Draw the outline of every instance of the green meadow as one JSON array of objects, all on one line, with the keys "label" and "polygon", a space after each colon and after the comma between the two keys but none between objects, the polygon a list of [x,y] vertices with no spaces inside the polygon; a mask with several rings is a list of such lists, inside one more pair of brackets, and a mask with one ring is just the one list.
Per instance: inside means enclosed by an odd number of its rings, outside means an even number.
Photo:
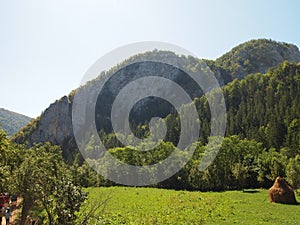
[{"label": "green meadow", "polygon": [[[105,205],[104,211],[99,209],[96,213],[97,217],[91,224],[300,224],[300,205],[288,205],[269,203],[268,190],[252,190],[248,192],[237,191],[215,192],[180,191],[151,188],[117,187],[111,187],[107,188],[104,187],[100,188],[87,188],[86,190],[89,194],[90,199],[87,203],[88,207],[93,207],[96,201],[101,201],[109,195],[109,199]],[[297,196],[298,203],[300,201],[300,197]]]}]

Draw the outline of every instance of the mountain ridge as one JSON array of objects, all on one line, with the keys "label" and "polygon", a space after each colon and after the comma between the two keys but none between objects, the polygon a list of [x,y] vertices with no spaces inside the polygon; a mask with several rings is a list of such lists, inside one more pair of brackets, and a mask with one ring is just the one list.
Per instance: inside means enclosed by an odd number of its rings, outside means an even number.
[{"label": "mountain ridge", "polygon": [[[67,156],[73,147],[77,147],[74,141],[71,118],[73,98],[76,91],[81,90],[89,86],[95,85],[102,77],[110,74],[114,74],[123,66],[134,62],[140,59],[148,59],[154,57],[174,57],[175,61],[188,70],[194,70],[201,60],[193,57],[186,57],[178,56],[171,52],[159,51],[153,51],[137,55],[125,61],[124,63],[113,68],[108,72],[104,72],[97,78],[89,82],[85,85],[58,100],[49,106],[42,115],[20,131],[11,139],[19,143],[27,142],[30,146],[35,143],[49,141],[53,144],[61,145]],[[249,41],[239,45],[215,60],[204,60],[210,68],[215,74],[222,87],[237,78],[242,80],[247,75],[253,73],[263,73],[285,61],[300,62],[300,53],[297,46],[290,44],[263,39]],[[106,106],[100,102],[98,109]],[[261,61],[255,61],[258,57]],[[110,92],[107,92],[108,97]]]},{"label": "mountain ridge", "polygon": [[296,45],[290,44],[283,42],[278,42],[268,39],[254,39],[240,44],[233,48],[228,52],[219,57],[214,61],[217,67],[221,68],[226,74],[231,76],[232,80],[236,78],[243,79],[247,75],[251,73],[266,73],[270,67],[276,67],[280,63],[284,61],[294,62],[296,63],[300,61],[300,56],[298,47]]},{"label": "mountain ridge", "polygon": [[0,108],[0,125],[3,127],[0,127],[1,128],[6,132],[9,137],[10,137],[16,133],[24,126],[28,124],[32,118],[29,117],[16,112],[11,111],[3,108]]}]

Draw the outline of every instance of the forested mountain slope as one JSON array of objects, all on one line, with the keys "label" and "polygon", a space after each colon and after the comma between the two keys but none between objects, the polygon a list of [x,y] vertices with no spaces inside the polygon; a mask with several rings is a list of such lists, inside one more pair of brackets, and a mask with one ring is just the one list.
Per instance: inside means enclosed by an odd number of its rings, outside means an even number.
[{"label": "forested mountain slope", "polygon": [[[224,91],[228,113],[227,135],[235,134],[260,141],[269,147],[274,147],[278,149],[285,146],[292,149],[295,145],[298,133],[297,128],[299,121],[299,66],[283,61],[300,62],[300,54],[298,48],[291,44],[283,43],[262,39],[247,42],[236,47],[216,60],[205,60],[216,76]],[[30,144],[49,141],[53,144],[59,144],[63,149],[64,158],[67,158],[75,152],[76,146],[73,135],[71,115],[74,93],[73,91],[69,96],[65,96],[51,105],[41,116],[33,121],[14,136],[12,140],[19,143],[26,143]],[[133,78],[124,77],[125,73],[118,70],[124,65],[134,62],[138,59],[148,60],[157,57],[171,57],[188,70],[195,70],[200,62],[198,58],[178,56],[170,52],[153,51],[138,55],[131,58],[107,72],[102,74],[96,79],[86,84],[91,86],[96,85],[102,77],[111,74],[119,74],[118,81],[121,83]],[[161,104],[162,107],[151,107],[157,103],[149,99],[135,109],[139,114],[144,116],[144,122],[133,117],[134,123],[144,123],[154,115],[167,116],[173,109],[166,104]],[[205,143],[209,128],[209,114],[207,103],[201,92],[196,92],[191,93],[197,103],[202,128],[200,139]],[[106,119],[100,114],[108,106],[108,102],[113,86],[111,86],[106,93],[107,98],[97,102],[95,119],[102,122]],[[180,72],[166,67],[164,71],[172,73],[170,77],[180,85],[189,89],[193,84],[188,80],[182,79]],[[159,70],[149,62],[142,65],[138,63],[137,68],[131,67],[125,67],[125,71],[134,73],[136,77],[146,70]],[[177,134],[171,131],[167,134],[168,140],[176,143]],[[172,116],[166,119],[172,124]],[[270,69],[268,73],[263,75],[270,68],[279,66],[276,68]],[[103,127],[106,132],[110,130]],[[173,129],[177,124],[173,124]],[[141,111],[144,108],[148,110]]]},{"label": "forested mountain slope", "polygon": [[23,126],[27,125],[32,118],[26,116],[21,114],[17,113],[1,108],[0,109],[0,125],[3,127],[0,127],[1,128],[6,132],[8,136],[11,136],[18,132]]},{"label": "forested mountain slope", "polygon": [[[299,153],[300,141],[300,94],[300,64],[284,62],[276,68],[270,70],[265,74],[251,74],[240,80],[236,79],[223,87],[223,91],[227,107],[227,116],[228,118],[226,135],[238,135],[243,138],[253,139],[263,143],[265,147],[278,149],[285,147]],[[209,134],[209,113],[207,99],[203,97],[196,100],[200,116],[202,119],[202,127],[207,128],[202,131],[202,135],[203,141]]]}]

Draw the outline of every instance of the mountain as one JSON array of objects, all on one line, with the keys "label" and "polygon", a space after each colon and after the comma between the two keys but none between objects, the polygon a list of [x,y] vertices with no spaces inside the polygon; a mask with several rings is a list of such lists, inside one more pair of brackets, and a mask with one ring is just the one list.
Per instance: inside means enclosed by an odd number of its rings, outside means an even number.
[{"label": "mountain", "polygon": [[[151,74],[167,74],[166,78],[171,79],[186,90],[190,90],[188,94],[192,97],[198,99],[202,97],[202,91],[196,88],[194,82],[186,76],[182,71],[169,67],[165,64],[157,65],[150,60],[158,58],[162,60],[168,58],[189,72],[199,72],[200,59],[189,56],[190,57],[179,56],[171,52],[161,51],[152,51],[132,57],[108,71],[101,73],[99,77],[58,100],[52,104],[43,112],[41,116],[34,120],[14,136],[12,140],[19,143],[23,143],[27,142],[30,147],[34,143],[50,141],[53,144],[59,144],[63,149],[64,158],[71,156],[77,148],[74,138],[72,126],[72,106],[75,92],[84,92],[94,94],[92,90],[98,90],[106,76],[112,75],[114,82],[108,83],[101,93],[101,96],[97,98],[95,118],[98,132],[104,131],[109,134],[112,129],[110,119],[111,105],[113,101],[120,89],[131,81],[144,75]],[[231,85],[241,86],[235,79],[245,80],[248,74],[260,73],[265,73],[271,68],[279,66],[281,69],[283,61],[296,62],[300,62],[300,53],[298,49],[295,45],[263,39],[247,41],[236,47],[216,60],[204,60],[217,77],[219,83],[223,86],[225,91],[229,88],[232,92],[225,96],[232,104],[226,103],[231,116],[227,122],[237,124],[229,127],[234,130],[227,130],[232,134],[237,133],[242,130],[235,127],[240,125],[240,121],[235,119],[238,109],[234,108],[239,106],[242,102],[253,98],[253,96],[247,94],[247,85],[243,93],[243,100],[240,99],[241,95],[239,89],[230,89]],[[139,102],[134,107],[130,116],[132,127],[135,124],[147,124],[150,119],[154,116],[160,116],[164,117],[171,113],[176,117],[176,113],[172,107],[167,102],[157,98],[147,98]],[[203,120],[210,121],[202,117],[209,117],[209,113],[203,114],[206,109],[198,110],[200,115],[200,120]],[[283,89],[289,90],[294,81],[291,83],[281,83]],[[259,86],[258,84],[261,80],[257,78],[252,85],[254,87],[267,88],[267,86]],[[262,102],[269,101],[270,96],[266,95],[261,97]],[[287,102],[281,101],[282,107],[289,109]],[[266,76],[259,74],[257,77],[267,77],[272,80],[272,76]],[[248,108],[242,110],[251,110],[251,104]],[[265,108],[262,108],[260,113],[264,113]],[[285,70],[284,75],[290,75]],[[205,137],[205,128],[202,133]],[[268,125],[267,119],[264,125]],[[139,63],[140,59],[145,62]],[[259,129],[258,125],[253,127]],[[292,73],[296,73],[297,69]]]},{"label": "mountain", "polygon": [[263,39],[259,39],[257,40],[252,40],[241,44],[235,47],[229,52],[216,59],[215,63],[217,67],[222,69],[225,74],[231,77],[231,79],[237,78],[242,79],[247,75],[251,73],[266,73],[270,67],[275,67],[279,64],[286,60],[287,61],[296,63],[300,61],[300,53],[298,47],[294,45],[281,42],[275,42],[271,40]]},{"label": "mountain", "polygon": [[26,116],[21,114],[17,113],[1,108],[0,109],[0,123],[1,127],[7,134],[10,137],[19,131],[23,126],[27,125],[32,118]]}]

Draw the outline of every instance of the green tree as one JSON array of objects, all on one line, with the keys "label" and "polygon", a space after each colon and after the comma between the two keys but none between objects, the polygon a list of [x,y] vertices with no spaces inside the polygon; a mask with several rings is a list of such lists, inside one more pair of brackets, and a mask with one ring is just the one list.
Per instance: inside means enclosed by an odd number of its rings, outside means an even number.
[{"label": "green tree", "polygon": [[286,169],[286,173],[288,182],[292,185],[295,189],[300,188],[300,155],[298,155],[294,158],[292,158],[290,159]]},{"label": "green tree", "polygon": [[298,150],[293,152],[297,153],[296,152],[298,151],[300,154],[300,147],[299,143],[300,137],[300,121],[299,119],[295,119],[289,124],[286,141],[288,146],[293,149]]},{"label": "green tree", "polygon": [[287,162],[287,158],[283,155],[278,152],[273,148],[268,151],[263,151],[260,155],[258,161],[259,173],[258,177],[258,181],[262,182],[266,182],[268,183],[273,182],[276,178],[278,176],[285,177],[285,171]]},{"label": "green tree", "polygon": [[0,180],[1,178],[0,187],[0,192],[5,191],[5,190],[7,187],[6,185],[8,182],[9,177],[10,173],[8,163],[9,148],[10,144],[7,138],[7,136],[4,130],[0,130]]},{"label": "green tree", "polygon": [[[34,207],[39,208],[44,211],[46,215],[45,222],[50,225],[67,224],[74,224],[76,219],[75,213],[78,211],[86,196],[82,191],[80,187],[72,184],[72,178],[62,158],[62,154],[61,149],[57,146],[53,146],[46,142],[44,145],[36,145],[32,148],[26,151],[23,161],[18,169],[16,169],[14,178],[15,182],[15,191],[23,196],[23,202],[21,216],[21,224],[25,224],[26,218]],[[63,219],[65,222],[61,223]]]}]

